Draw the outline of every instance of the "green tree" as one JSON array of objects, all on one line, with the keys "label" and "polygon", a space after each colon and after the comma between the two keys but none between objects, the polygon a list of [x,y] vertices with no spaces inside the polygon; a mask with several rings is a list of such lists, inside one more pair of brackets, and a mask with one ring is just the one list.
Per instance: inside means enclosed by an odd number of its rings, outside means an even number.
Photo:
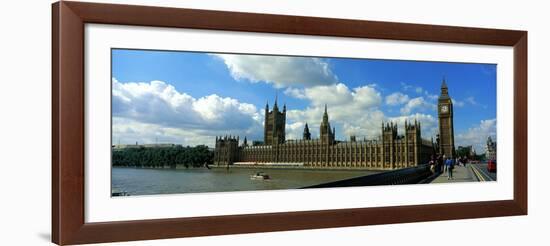
[{"label": "green tree", "polygon": [[119,150],[112,150],[112,166],[145,167],[154,167],[158,168],[167,167],[175,168],[178,165],[183,165],[187,167],[201,167],[205,164],[213,162],[213,152],[209,150],[207,146],[203,145],[192,147],[184,147],[180,146],[157,148],[130,148]]}]

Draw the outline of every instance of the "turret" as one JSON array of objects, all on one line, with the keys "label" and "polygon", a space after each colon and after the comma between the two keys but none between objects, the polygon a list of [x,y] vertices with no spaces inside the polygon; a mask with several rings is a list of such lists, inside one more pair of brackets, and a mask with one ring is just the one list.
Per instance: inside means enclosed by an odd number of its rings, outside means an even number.
[{"label": "turret", "polygon": [[280,112],[278,108],[278,99],[276,94],[276,96],[274,104],[273,109],[270,113],[269,106],[266,102],[265,116],[264,129],[264,145],[270,145],[281,144],[285,142],[285,136],[286,114],[286,103],[283,108],[283,112]]},{"label": "turret", "polygon": [[306,122],[303,133],[303,140],[311,140],[311,134],[309,130],[309,128],[307,122]]}]

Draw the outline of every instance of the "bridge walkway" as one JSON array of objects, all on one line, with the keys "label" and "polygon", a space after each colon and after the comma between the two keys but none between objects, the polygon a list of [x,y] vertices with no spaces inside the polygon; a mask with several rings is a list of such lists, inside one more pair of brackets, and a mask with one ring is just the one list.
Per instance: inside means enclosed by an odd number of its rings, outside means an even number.
[{"label": "bridge walkway", "polygon": [[453,179],[449,179],[448,176],[447,172],[441,173],[438,177],[434,179],[431,183],[448,183],[469,182],[478,182],[479,180],[478,178],[470,166],[469,167],[470,163],[465,166],[460,165],[462,166],[455,165],[454,169],[453,170]]}]

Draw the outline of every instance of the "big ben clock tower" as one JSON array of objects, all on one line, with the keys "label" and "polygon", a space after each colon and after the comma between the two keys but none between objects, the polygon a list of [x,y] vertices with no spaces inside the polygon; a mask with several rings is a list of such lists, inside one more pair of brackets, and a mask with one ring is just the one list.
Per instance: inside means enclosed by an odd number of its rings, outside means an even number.
[{"label": "big ben clock tower", "polygon": [[453,107],[452,100],[448,93],[448,89],[444,78],[441,87],[441,93],[438,100],[438,109],[439,129],[440,141],[439,152],[447,157],[454,157],[454,136],[453,113]]}]

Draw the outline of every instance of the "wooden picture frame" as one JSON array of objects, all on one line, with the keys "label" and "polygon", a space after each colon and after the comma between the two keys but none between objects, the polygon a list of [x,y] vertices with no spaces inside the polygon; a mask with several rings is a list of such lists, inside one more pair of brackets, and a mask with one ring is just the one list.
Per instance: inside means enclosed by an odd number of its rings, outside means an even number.
[{"label": "wooden picture frame", "polygon": [[[489,29],[337,19],[185,9],[73,2],[62,2],[53,3],[52,10],[52,241],[60,245],[184,237],[259,232],[399,223],[520,215],[527,215],[527,31]],[[92,23],[217,30],[362,38],[508,46],[514,49],[514,159],[513,200],[364,208],[219,216],[92,223],[86,223],[84,217],[84,140],[85,136],[84,69],[84,23]],[[438,210],[446,213],[433,213]]]}]

